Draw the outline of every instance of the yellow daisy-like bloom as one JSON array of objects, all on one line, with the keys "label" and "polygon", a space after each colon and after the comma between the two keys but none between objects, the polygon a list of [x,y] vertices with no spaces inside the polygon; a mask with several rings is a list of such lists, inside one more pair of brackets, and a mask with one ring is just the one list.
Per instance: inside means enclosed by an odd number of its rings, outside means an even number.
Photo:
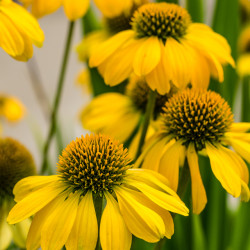
[{"label": "yellow daisy-like bloom", "polygon": [[44,16],[52,13],[59,9],[63,5],[64,9],[65,14],[69,20],[73,21],[80,18],[87,12],[89,5],[89,0],[51,0],[47,1],[41,0],[19,0],[25,5],[23,6],[27,7],[31,6],[31,12],[35,17],[40,18]]},{"label": "yellow daisy-like bloom", "polygon": [[[183,161],[183,151],[187,158],[191,176],[193,211],[195,213],[200,213],[204,208],[207,202],[206,192],[201,179],[198,162],[198,153],[201,152],[209,157],[212,170],[214,174],[226,191],[235,197],[241,196],[241,200],[248,201],[250,195],[248,185],[249,173],[246,165],[242,158],[250,163],[250,134],[246,133],[250,128],[250,123],[233,123],[233,115],[228,105],[225,100],[221,98],[219,94],[211,91],[199,90],[189,90],[189,89],[176,94],[166,103],[163,114],[163,123],[161,131],[154,135],[147,143],[142,154],[138,160],[137,164],[144,160],[142,167],[155,170],[167,177],[173,190],[177,190],[179,174],[179,167]],[[229,149],[225,146],[232,146],[236,152]]]},{"label": "yellow daisy-like bloom", "polygon": [[118,84],[127,78],[133,71],[137,76],[145,77],[147,82],[151,89],[156,90],[162,95],[170,91],[170,82],[179,88],[183,88],[190,82],[194,88],[207,88],[209,83],[210,75],[222,82],[224,77],[222,65],[228,63],[234,66],[234,61],[230,54],[231,50],[226,40],[220,35],[204,24],[195,23],[191,23],[190,16],[187,11],[178,5],[166,3],[152,3],[141,6],[135,13],[132,20],[132,29],[121,32],[109,39],[99,46],[90,58],[90,67],[97,67],[104,78],[106,84],[113,86]]},{"label": "yellow daisy-like bloom", "polygon": [[[140,137],[142,131],[141,126],[142,119],[145,112],[150,89],[144,80],[134,76],[131,78],[126,90],[126,94],[114,93],[105,93],[94,98],[82,111],[80,117],[82,124],[84,128],[96,133],[101,133],[108,134],[124,143],[132,137],[130,136],[134,136],[129,148],[130,157],[134,159],[137,150]],[[161,109],[172,94],[173,90],[167,95],[161,95],[157,94],[156,99],[156,103],[154,111],[154,120],[156,120],[161,111]],[[155,124],[151,123],[147,135],[147,137],[151,135],[155,132]]]},{"label": "yellow daisy-like bloom", "polygon": [[14,97],[9,96],[2,94],[0,94],[0,118],[3,117],[7,119],[7,120],[11,122],[15,122],[19,120],[24,116],[25,112],[25,108],[21,102],[17,99]]},{"label": "yellow daisy-like bloom", "polygon": [[14,205],[14,197],[12,193],[13,188],[16,183],[23,178],[32,175],[36,174],[35,165],[32,156],[26,148],[18,142],[10,138],[0,139],[0,250],[4,250],[7,249],[11,242],[13,240],[18,247],[24,248],[25,246],[26,239],[31,221],[27,219],[15,225],[16,226],[10,225],[5,221],[9,212]]},{"label": "yellow daisy-like bloom", "polygon": [[7,53],[15,59],[22,61],[26,61],[32,57],[33,53],[32,43],[38,47],[42,47],[44,39],[44,35],[36,19],[28,12],[22,7],[18,4],[10,0],[0,0],[0,28],[1,30],[0,47]]},{"label": "yellow daisy-like bloom", "polygon": [[[60,249],[65,245],[67,249],[95,249],[99,232],[102,249],[130,249],[132,237],[131,233],[138,237],[150,242],[156,242],[164,236],[170,238],[173,233],[173,221],[169,211],[187,216],[188,209],[176,194],[168,187],[165,178],[152,171],[130,168],[127,150],[121,145],[106,136],[98,135],[87,135],[71,142],[63,152],[59,159],[57,175],[29,177],[22,180],[14,187],[15,200],[18,202],[11,211],[7,219],[9,223],[14,224],[35,214],[27,239],[26,249],[37,249],[40,245],[43,250],[51,249],[55,250]],[[97,198],[100,202],[101,197],[107,201],[101,218],[99,231],[94,203]]]}]

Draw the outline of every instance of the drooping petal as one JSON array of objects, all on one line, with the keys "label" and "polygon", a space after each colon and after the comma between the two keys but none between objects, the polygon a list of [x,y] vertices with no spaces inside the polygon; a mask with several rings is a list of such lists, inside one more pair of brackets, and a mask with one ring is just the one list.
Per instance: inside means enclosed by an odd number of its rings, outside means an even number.
[{"label": "drooping petal", "polygon": [[159,206],[171,212],[177,213],[186,216],[188,215],[188,210],[184,203],[177,197],[175,197],[164,192],[163,192],[151,187],[144,183],[140,182],[136,182],[135,180],[131,181],[126,180],[126,183],[132,186],[137,188],[139,190],[152,201],[158,205]]},{"label": "drooping petal", "polygon": [[230,132],[246,132],[250,130],[250,123],[245,122],[242,122],[238,123],[233,123],[230,127]]},{"label": "drooping petal", "polygon": [[130,30],[128,30],[119,33],[113,36],[109,39],[99,46],[90,58],[89,63],[90,67],[96,67],[100,65],[103,62],[111,55],[123,45],[126,41],[130,39],[134,36],[134,32]]},{"label": "drooping petal", "polygon": [[65,190],[65,186],[61,184],[57,183],[53,183],[49,185],[35,191],[28,195],[15,205],[10,212],[8,217],[7,220],[10,224],[15,224],[29,217],[34,214],[45,206],[51,201],[60,193]]},{"label": "drooping petal", "polygon": [[32,1],[31,13],[37,18],[40,18],[51,13],[55,12],[61,6],[62,2],[62,0],[52,0],[48,1]]},{"label": "drooping petal", "polygon": [[10,227],[6,221],[7,215],[6,210],[5,212],[3,208],[4,207],[0,208],[0,249],[7,249],[11,242],[12,238],[12,233]]},{"label": "drooping petal", "polygon": [[169,147],[164,153],[159,164],[159,168],[158,172],[162,174],[164,176],[169,180],[169,186],[175,191],[177,191],[179,178],[180,157],[181,148],[183,147],[181,143],[176,141],[177,142],[170,141],[169,143]]},{"label": "drooping petal", "polygon": [[74,225],[66,243],[66,248],[69,250],[79,249],[88,250],[93,250],[95,249],[98,236],[98,228],[96,214],[95,210],[92,196],[92,192],[88,192],[82,199],[78,207],[78,209]]},{"label": "drooping petal", "polygon": [[124,188],[116,187],[114,191],[115,191],[117,197],[120,210],[126,224],[130,232],[137,237],[149,242],[156,242],[160,240],[164,236],[165,230],[165,226],[163,221],[161,217],[157,213],[145,206],[136,201],[130,193],[129,189]]},{"label": "drooping petal", "polygon": [[191,176],[192,194],[193,213],[198,214],[203,210],[207,202],[207,198],[206,193],[201,177],[199,169],[198,161],[198,157],[193,144],[190,143],[188,147],[187,154],[187,158],[189,166]]},{"label": "drooping petal", "polygon": [[207,153],[210,160],[212,170],[215,176],[220,182],[222,186],[226,189],[226,191],[235,197],[239,197],[241,193],[241,181],[239,177],[236,172],[232,169],[231,165],[234,164],[232,161],[228,160],[228,154],[221,150],[208,143],[207,142],[206,147]]},{"label": "drooping petal", "polygon": [[49,250],[51,249],[56,250],[60,250],[66,243],[74,223],[76,217],[80,195],[81,194],[76,192],[69,195],[66,200],[63,196],[58,197],[58,203],[57,207],[53,210],[46,220],[42,228],[41,233],[41,248],[44,250]]},{"label": "drooping petal", "polygon": [[24,198],[32,192],[36,190],[40,189],[40,188],[50,184],[55,181],[58,180],[58,176],[56,175],[52,175],[50,176],[30,176],[25,178],[21,180],[14,186],[13,193],[15,196],[15,201],[18,202]]},{"label": "drooping petal", "polygon": [[107,201],[107,203],[102,215],[100,227],[100,235],[101,245],[103,250],[129,250],[131,246],[132,239],[132,235],[129,231],[120,212],[117,202],[115,200],[112,195],[107,192],[105,192],[105,196]]},{"label": "drooping petal", "polygon": [[140,76],[144,76],[148,74],[157,66],[160,61],[161,55],[161,49],[159,40],[157,37],[153,36],[146,39],[139,48],[134,56],[133,64],[133,68],[136,75]]}]

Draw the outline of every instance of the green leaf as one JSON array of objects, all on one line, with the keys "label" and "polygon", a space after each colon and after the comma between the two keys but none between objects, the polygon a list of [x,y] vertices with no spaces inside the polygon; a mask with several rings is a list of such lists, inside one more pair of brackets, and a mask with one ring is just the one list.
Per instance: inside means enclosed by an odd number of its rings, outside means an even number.
[{"label": "green leaf", "polygon": [[191,16],[193,22],[203,22],[204,15],[203,6],[203,0],[186,0],[186,7],[188,11]]}]

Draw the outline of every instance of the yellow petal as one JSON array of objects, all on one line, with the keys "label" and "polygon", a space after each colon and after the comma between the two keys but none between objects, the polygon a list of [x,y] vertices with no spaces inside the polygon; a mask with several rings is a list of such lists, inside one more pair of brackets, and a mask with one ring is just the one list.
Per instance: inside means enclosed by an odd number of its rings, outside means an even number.
[{"label": "yellow petal", "polygon": [[129,189],[124,188],[116,187],[115,192],[118,199],[118,203],[120,208],[121,213],[128,228],[131,233],[137,237],[149,242],[156,242],[163,238],[165,231],[165,226],[163,221],[161,217],[157,213],[145,206],[139,203],[130,193]]},{"label": "yellow petal", "polygon": [[15,224],[29,217],[34,214],[45,206],[51,201],[61,192],[65,189],[65,186],[59,183],[53,183],[49,185],[35,191],[28,195],[15,205],[10,212],[8,217],[7,219],[10,224]]},{"label": "yellow petal", "polygon": [[0,13],[0,24],[1,34],[0,41],[0,45],[3,49],[7,53],[12,56],[14,56],[22,54],[24,49],[24,42],[22,37],[20,33],[13,23],[9,20],[9,18],[2,13]]},{"label": "yellow petal", "polygon": [[239,155],[243,158],[249,163],[250,163],[250,143],[246,142],[242,140],[231,138],[229,140],[230,144]]},{"label": "yellow petal", "polygon": [[232,161],[228,160],[228,154],[222,150],[218,149],[220,148],[216,148],[211,144],[206,144],[206,148],[208,156],[210,160],[212,170],[215,176],[220,182],[222,186],[226,189],[226,191],[235,197],[239,197],[241,193],[241,181],[239,177],[235,171],[233,170],[231,165],[234,164]]},{"label": "yellow petal", "polygon": [[34,44],[40,48],[43,44],[44,38],[44,34],[37,21],[31,14],[22,7],[14,2],[10,5],[1,6],[1,11],[9,17],[15,24],[17,28],[18,29],[30,39],[31,39]]},{"label": "yellow petal", "polygon": [[191,176],[192,194],[193,213],[198,214],[203,210],[207,202],[207,198],[206,193],[201,177],[199,169],[198,161],[198,157],[193,144],[189,144],[187,152],[187,158],[189,166]]},{"label": "yellow petal", "polygon": [[64,11],[66,15],[69,20],[73,21],[82,17],[87,12],[89,5],[89,0],[63,0]]},{"label": "yellow petal", "polygon": [[233,132],[246,132],[250,130],[250,123],[245,122],[241,122],[239,123],[233,123],[230,128],[230,131]]},{"label": "yellow petal", "polygon": [[136,75],[140,76],[144,76],[148,74],[157,66],[160,61],[161,55],[161,50],[160,43],[158,37],[153,36],[146,39],[139,48],[134,56],[133,64],[133,68]]},{"label": "yellow petal", "polygon": [[141,182],[131,181],[131,182],[127,180],[126,183],[134,187],[135,187],[148,197],[148,198],[159,206],[171,212],[177,213],[186,216],[188,215],[188,209],[182,201],[177,197],[173,196],[161,191],[151,187],[146,184]]},{"label": "yellow petal", "polygon": [[32,5],[31,12],[36,18],[40,18],[44,16],[54,12],[58,9],[59,9],[62,4],[62,0],[52,0],[48,1],[39,0],[35,1],[32,1]]},{"label": "yellow petal", "polygon": [[0,208],[0,241],[0,249],[2,250],[7,249],[11,242],[12,236],[11,228],[10,227],[6,221],[6,212],[4,211]]},{"label": "yellow petal", "polygon": [[14,186],[13,193],[15,196],[15,201],[17,202],[21,200],[31,193],[32,192],[37,190],[40,189],[40,188],[50,184],[55,181],[58,180],[58,176],[57,175],[54,175],[50,176],[31,176],[24,178],[21,180]]},{"label": "yellow petal", "polygon": [[105,61],[108,57],[114,53],[120,48],[121,48],[124,43],[128,40],[134,37],[134,31],[128,30],[125,31],[121,32],[113,36],[109,39],[100,45],[93,54],[90,58],[89,63],[90,67],[96,67]]},{"label": "yellow petal", "polygon": [[70,234],[66,243],[66,248],[69,250],[80,249],[93,250],[95,249],[98,236],[98,228],[96,214],[95,210],[92,196],[92,192],[88,191],[90,192],[87,192],[85,196],[84,196],[79,204],[75,222],[72,229]]},{"label": "yellow petal", "polygon": [[169,187],[173,189],[176,193],[178,186],[179,174],[180,160],[180,156],[181,148],[183,147],[181,143],[180,142],[176,142],[170,141],[169,146],[164,153],[159,164],[159,168],[158,172],[165,176],[169,181]]},{"label": "yellow petal", "polygon": [[43,226],[41,233],[41,247],[43,250],[47,250],[51,249],[56,250],[60,250],[65,244],[68,238],[74,223],[76,217],[80,195],[80,193],[75,192],[70,195],[65,199],[67,197],[63,196],[58,197],[58,203],[57,207],[53,210],[46,220]]},{"label": "yellow petal", "polygon": [[100,237],[101,245],[103,250],[129,250],[131,246],[132,239],[132,235],[129,231],[120,212],[117,202],[115,200],[112,195],[107,192],[105,192],[105,196],[107,201],[107,203],[102,215],[100,227]]}]

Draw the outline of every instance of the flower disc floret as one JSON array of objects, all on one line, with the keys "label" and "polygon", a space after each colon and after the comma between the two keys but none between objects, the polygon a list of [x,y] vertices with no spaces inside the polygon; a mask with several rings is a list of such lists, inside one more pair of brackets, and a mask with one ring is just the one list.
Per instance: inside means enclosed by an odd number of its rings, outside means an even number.
[{"label": "flower disc floret", "polygon": [[58,172],[61,173],[61,178],[72,186],[74,190],[81,190],[84,195],[87,191],[91,191],[101,196],[102,196],[104,191],[112,192],[113,186],[121,184],[126,171],[131,166],[127,166],[130,161],[128,157],[127,149],[124,149],[122,144],[120,144],[116,141],[111,139],[107,136],[99,135],[89,135],[79,138],[69,144],[59,158],[58,168]]},{"label": "flower disc floret", "polygon": [[177,39],[182,36],[186,34],[186,30],[191,22],[190,16],[186,10],[178,5],[166,3],[156,4],[153,3],[151,4],[142,5],[134,15],[132,21],[132,25],[133,29],[137,34],[139,38],[143,37],[147,37],[156,36],[164,41],[169,37],[172,37]]},{"label": "flower disc floret", "polygon": [[189,145],[189,143],[193,142],[195,146],[196,150],[202,150],[205,146],[206,142],[214,143],[220,141],[221,138],[233,122],[233,115],[227,102],[216,93],[211,91],[200,90],[193,91],[195,90],[187,90],[176,94],[168,101],[163,109],[164,124],[167,134],[172,136],[177,140],[183,140],[185,145]]}]

